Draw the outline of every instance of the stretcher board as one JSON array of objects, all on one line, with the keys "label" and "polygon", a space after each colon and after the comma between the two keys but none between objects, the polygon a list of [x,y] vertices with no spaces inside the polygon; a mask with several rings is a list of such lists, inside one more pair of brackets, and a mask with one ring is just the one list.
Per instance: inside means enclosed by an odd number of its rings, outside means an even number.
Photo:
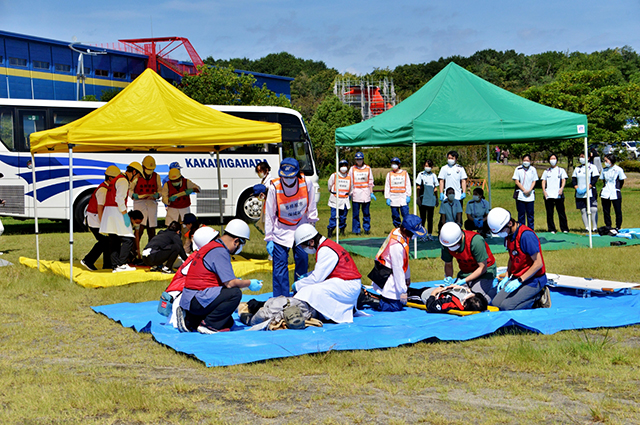
[{"label": "stretcher board", "polygon": [[622,293],[629,294],[631,290],[640,290],[640,284],[636,283],[621,282],[604,280],[547,273],[548,285],[552,287],[561,288],[575,289],[580,296],[589,297],[591,292],[607,293]]},{"label": "stretcher board", "polygon": [[[477,311],[463,311],[454,309],[450,309],[446,313],[455,315],[460,316],[466,316],[476,314],[481,312]],[[420,309],[426,311],[426,307],[424,304],[408,302],[406,305],[408,307]],[[499,311],[499,308],[492,306],[488,306],[487,311],[491,312],[495,312]]]}]

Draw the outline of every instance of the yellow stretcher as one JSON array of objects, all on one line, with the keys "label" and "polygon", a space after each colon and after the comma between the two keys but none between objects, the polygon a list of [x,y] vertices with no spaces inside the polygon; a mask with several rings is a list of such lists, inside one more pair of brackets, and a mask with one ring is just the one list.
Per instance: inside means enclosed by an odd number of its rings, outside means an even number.
[{"label": "yellow stretcher", "polygon": [[[481,312],[475,311],[463,311],[454,309],[450,309],[446,313],[455,315],[460,316],[466,316],[476,314]],[[408,307],[420,309],[426,311],[426,307],[424,304],[408,302],[406,305]],[[492,312],[496,312],[500,309],[494,306],[493,306],[489,306],[487,311]]]}]

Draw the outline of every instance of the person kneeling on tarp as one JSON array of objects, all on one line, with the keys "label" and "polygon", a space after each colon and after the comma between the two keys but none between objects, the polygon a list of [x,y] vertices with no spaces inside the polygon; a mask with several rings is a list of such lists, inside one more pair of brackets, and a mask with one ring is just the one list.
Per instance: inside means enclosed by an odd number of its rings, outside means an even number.
[{"label": "person kneeling on tarp", "polygon": [[172,267],[179,255],[185,261],[187,258],[180,236],[181,228],[180,222],[174,221],[169,224],[167,229],[159,232],[155,237],[151,239],[142,252],[142,257],[145,265],[150,266],[152,271],[158,271],[168,274],[173,273]]},{"label": "person kneeling on tarp", "polygon": [[487,300],[483,295],[474,293],[468,286],[450,285],[452,286],[442,287],[426,288],[421,294],[422,301],[425,305],[427,313],[445,313],[450,310],[471,311],[477,311],[481,312],[487,310],[488,304]]},{"label": "person kneeling on tarp", "polygon": [[246,280],[236,278],[231,263],[231,255],[239,254],[250,235],[249,227],[243,220],[235,219],[230,221],[225,228],[223,236],[210,242],[197,252],[189,267],[179,307],[176,311],[176,317],[178,328],[181,332],[189,332],[195,330],[204,334],[211,334],[221,331],[228,331],[233,326],[234,322],[232,315],[241,301],[241,288],[248,288],[252,291],[259,291],[262,287],[262,282],[256,279]]},{"label": "person kneeling on tarp", "polygon": [[[444,224],[440,232],[439,239],[442,246],[441,257],[444,263],[445,284],[467,285],[475,293],[480,293],[485,296],[487,302],[491,302],[491,296],[496,270],[495,259],[488,245],[482,236],[474,231],[462,230],[458,224],[453,222],[449,222]],[[457,260],[460,270],[457,276],[457,281],[453,276],[453,257]]]},{"label": "person kneeling on tarp", "polygon": [[299,226],[294,233],[294,243],[310,255],[316,254],[316,262],[314,270],[294,283],[295,298],[308,303],[326,318],[337,323],[353,322],[353,310],[361,290],[361,276],[350,254],[338,244],[320,234],[313,225],[306,223]]},{"label": "person kneeling on tarp", "polygon": [[404,219],[400,227],[393,230],[387,237],[376,256],[374,269],[367,275],[373,281],[373,288],[381,294],[379,302],[370,300],[366,292],[360,303],[364,305],[369,305],[379,311],[401,311],[407,302],[407,291],[410,284],[409,253],[409,242],[415,237],[421,237],[426,235],[426,231],[422,224],[421,220],[417,215],[409,214]]},{"label": "person kneeling on tarp", "polygon": [[500,281],[494,280],[496,293],[491,303],[502,310],[512,310],[543,307],[550,307],[551,303],[547,286],[546,272],[539,239],[532,229],[515,221],[507,210],[498,207],[492,209],[488,215],[487,220],[491,231],[501,237],[505,238],[505,245],[508,251],[509,257],[507,277]]}]

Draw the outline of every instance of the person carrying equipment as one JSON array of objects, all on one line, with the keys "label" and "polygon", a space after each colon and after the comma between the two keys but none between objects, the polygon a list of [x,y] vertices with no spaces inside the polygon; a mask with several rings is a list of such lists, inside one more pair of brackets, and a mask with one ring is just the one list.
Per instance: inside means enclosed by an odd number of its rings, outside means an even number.
[{"label": "person carrying equipment", "polygon": [[140,243],[140,239],[146,227],[147,230],[148,242],[155,236],[157,225],[157,212],[158,208],[157,201],[160,197],[160,191],[162,187],[160,176],[155,172],[156,162],[152,156],[146,156],[142,162],[142,166],[143,172],[134,179],[130,184],[129,191],[130,195],[133,200],[133,208],[142,212],[144,217],[139,229],[136,230],[135,235],[137,258],[141,258]]},{"label": "person carrying equipment", "polygon": [[[592,225],[592,231],[597,231],[598,211],[596,185],[600,174],[596,166],[587,162],[583,152],[579,156],[579,161],[581,165],[575,168],[572,175],[572,185],[575,190],[575,195],[576,209],[581,210],[582,220],[586,230],[589,231],[589,226],[587,208],[587,188],[591,190],[590,197],[590,205]],[[589,180],[587,184],[587,173],[589,174]]]},{"label": "person carrying equipment", "polygon": [[174,273],[172,268],[178,256],[184,260],[188,259],[186,254],[180,237],[181,227],[180,223],[175,221],[170,224],[166,230],[160,231],[156,237],[149,241],[142,253],[142,258],[145,265],[151,267],[151,271],[159,271],[166,274]]},{"label": "person carrying equipment", "polygon": [[[491,301],[493,282],[496,275],[496,268],[495,259],[488,245],[482,236],[474,231],[462,230],[458,224],[450,222],[444,225],[440,231],[439,240],[442,246],[441,255],[444,265],[445,283],[449,284],[466,285],[475,293],[483,294],[487,302]],[[457,260],[460,270],[457,275],[457,280],[453,276],[453,257]]]},{"label": "person carrying equipment", "polygon": [[234,323],[232,315],[241,301],[241,288],[248,288],[252,291],[257,292],[262,288],[262,282],[256,279],[246,280],[236,278],[231,263],[231,255],[239,254],[250,236],[250,231],[248,226],[243,220],[235,219],[229,222],[225,228],[223,236],[208,243],[197,252],[190,263],[179,306],[176,310],[176,318],[178,329],[182,332],[190,332],[195,330],[203,334],[211,334],[230,330]]},{"label": "person carrying equipment", "polygon": [[507,270],[507,276],[498,283],[498,279],[494,280],[496,294],[492,300],[492,304],[502,310],[513,310],[544,307],[550,307],[551,303],[547,282],[546,272],[539,239],[533,230],[526,226],[515,221],[507,210],[497,207],[490,211],[488,217],[488,224],[492,232],[505,239],[505,245],[508,251],[509,259]]},{"label": "person carrying equipment", "polygon": [[328,187],[330,194],[328,205],[331,209],[331,214],[327,228],[328,232],[328,238],[331,238],[336,228],[336,214],[339,214],[339,230],[341,235],[345,234],[347,215],[350,208],[350,203],[349,198],[351,197],[353,188],[351,176],[348,172],[348,162],[342,159],[339,163],[339,170],[337,174],[333,172],[328,181]]},{"label": "person carrying equipment", "polygon": [[438,175],[440,194],[440,201],[444,201],[445,197],[445,188],[454,188],[454,199],[459,201],[462,205],[462,200],[466,198],[467,180],[468,177],[464,168],[457,163],[459,155],[456,151],[450,151],[447,155],[447,165],[442,166]]},{"label": "person carrying equipment", "polygon": [[167,206],[167,211],[165,219],[165,223],[170,223],[174,221],[182,222],[186,213],[190,213],[190,208],[191,202],[190,197],[191,193],[200,193],[200,187],[191,181],[182,176],[179,168],[171,168],[169,171],[169,180],[162,188],[162,197],[163,201]]},{"label": "person carrying equipment", "polygon": [[381,294],[379,302],[372,305],[374,309],[381,311],[401,311],[407,302],[407,291],[411,281],[409,263],[409,242],[415,237],[422,237],[426,235],[426,231],[422,225],[421,220],[417,215],[409,214],[404,219],[400,227],[392,231],[388,236],[379,250],[375,258],[375,266],[368,276],[373,281],[373,288]]},{"label": "person carrying equipment", "polygon": [[86,223],[96,240],[96,242],[90,251],[81,261],[81,264],[90,271],[96,271],[95,263],[102,254],[103,260],[103,269],[112,269],[109,237],[100,233],[100,227],[105,205],[106,197],[110,182],[121,173],[117,166],[111,164],[105,171],[105,181],[100,184],[92,194],[87,207],[86,214]]},{"label": "person carrying equipment", "polygon": [[385,181],[385,190],[384,194],[387,205],[391,207],[393,226],[397,229],[401,224],[400,213],[403,219],[409,215],[409,209],[408,204],[411,199],[412,191],[410,179],[407,171],[400,168],[401,162],[397,156],[391,159],[391,170],[387,175]]},{"label": "person carrying equipment", "polygon": [[603,171],[600,178],[604,181],[604,186],[601,191],[601,201],[605,226],[611,228],[612,224],[610,211],[612,203],[613,205],[616,217],[616,231],[622,227],[622,205],[621,188],[623,187],[626,176],[622,168],[615,164],[616,160],[614,154],[606,154],[604,160]]},{"label": "person carrying equipment", "polygon": [[296,246],[300,247],[309,255],[315,255],[316,261],[314,270],[306,276],[302,277],[294,283],[295,298],[306,302],[328,319],[338,323],[353,322],[353,310],[357,302],[361,287],[361,275],[349,253],[337,243],[321,235],[311,224],[306,223],[299,226],[296,230],[294,236]]},{"label": "person carrying equipment", "polygon": [[284,158],[280,165],[279,177],[271,181],[271,185],[268,191],[264,214],[265,218],[265,240],[267,244],[267,250],[273,259],[273,292],[274,298],[281,295],[290,296],[289,285],[288,257],[289,251],[292,247],[295,264],[295,276],[299,277],[307,273],[308,267],[308,256],[301,247],[294,246],[294,233],[299,226],[305,223],[313,224],[318,221],[318,214],[316,206],[316,199],[313,184],[305,175],[300,172],[298,161],[293,158]]},{"label": "person carrying equipment", "polygon": [[371,225],[370,207],[371,199],[377,200],[376,196],[373,194],[374,180],[372,171],[370,166],[364,164],[364,154],[358,151],[355,155],[355,160],[356,164],[349,169],[349,174],[353,183],[352,199],[353,203],[352,216],[352,233],[359,235],[361,230],[359,214],[361,208],[363,213],[362,226],[365,235],[370,235]]},{"label": "person carrying equipment", "polygon": [[100,225],[100,233],[108,235],[110,241],[111,261],[114,272],[130,271],[134,271],[135,267],[131,267],[126,264],[127,259],[135,243],[135,238],[130,217],[127,211],[126,201],[130,182],[137,176],[143,173],[141,164],[137,162],[132,162],[127,167],[125,174],[120,173],[111,180],[108,187],[105,200],[104,208]]}]

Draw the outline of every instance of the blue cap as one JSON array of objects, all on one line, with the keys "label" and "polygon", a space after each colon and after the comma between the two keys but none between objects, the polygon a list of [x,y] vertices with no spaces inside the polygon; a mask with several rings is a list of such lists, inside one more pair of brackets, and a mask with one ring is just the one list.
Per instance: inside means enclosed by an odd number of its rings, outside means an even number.
[{"label": "blue cap", "polygon": [[355,155],[355,159],[364,159],[364,154],[361,152],[357,152]]},{"label": "blue cap", "polygon": [[173,162],[169,165],[169,169],[175,168],[178,169],[182,169],[182,168],[179,164],[179,162],[175,161],[176,162]]},{"label": "blue cap", "polygon": [[279,172],[279,176],[287,178],[294,177],[299,173],[299,165],[298,161],[294,158],[284,158],[280,164]]},{"label": "blue cap", "polygon": [[347,160],[344,159],[339,161],[339,166],[346,165],[344,166],[348,166],[349,165]]},{"label": "blue cap", "polygon": [[395,157],[391,159],[391,163],[394,163],[401,164],[401,162],[399,158],[397,157]]},{"label": "blue cap", "polygon": [[410,214],[403,218],[402,227],[414,234],[415,236],[420,237],[424,236],[427,233],[424,227],[423,227],[421,219],[416,215]]},{"label": "blue cap", "polygon": [[253,186],[253,195],[256,196],[260,194],[265,193],[267,192],[267,188],[265,185],[261,184],[257,184]]}]

